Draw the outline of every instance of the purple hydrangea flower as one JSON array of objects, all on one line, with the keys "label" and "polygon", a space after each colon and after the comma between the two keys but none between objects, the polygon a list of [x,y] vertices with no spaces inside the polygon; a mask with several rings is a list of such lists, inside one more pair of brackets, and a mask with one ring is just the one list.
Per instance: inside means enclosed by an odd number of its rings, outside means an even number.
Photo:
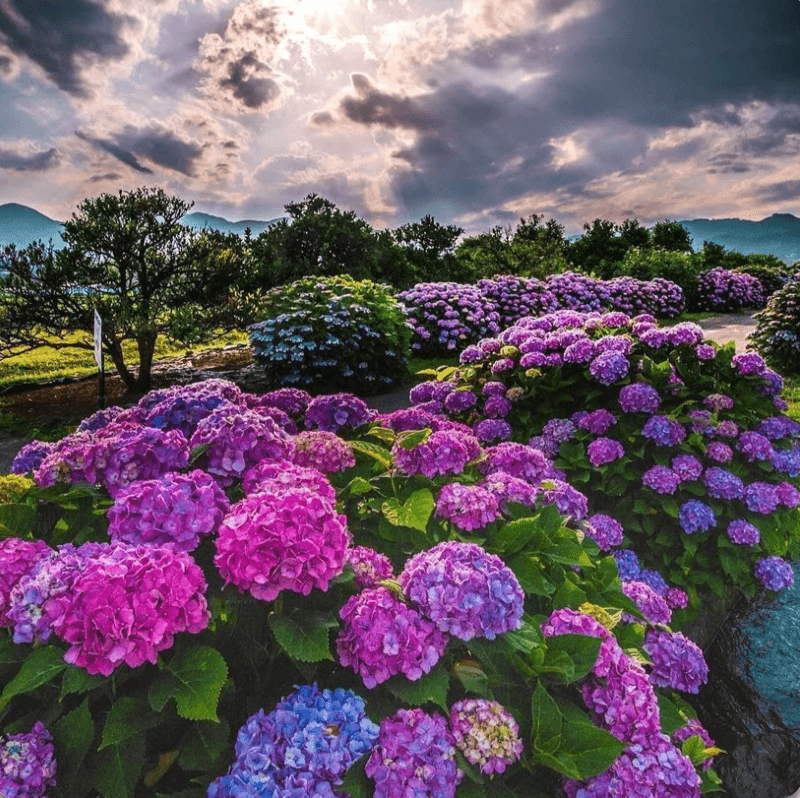
[{"label": "purple hydrangea flower", "polygon": [[347,550],[347,563],[351,565],[355,573],[355,584],[360,589],[378,586],[379,582],[394,578],[392,563],[386,555],[367,546],[355,546]]},{"label": "purple hydrangea flower", "polygon": [[682,692],[697,694],[700,688],[708,679],[708,668],[701,649],[692,641],[679,632],[672,632],[651,628],[646,631],[643,648],[651,657],[650,679],[653,684],[660,687],[671,687]]},{"label": "purple hydrangea flower", "polygon": [[600,437],[591,442],[587,448],[588,459],[595,468],[615,461],[624,456],[624,447],[618,441],[605,437]]},{"label": "purple hydrangea flower", "polygon": [[486,418],[495,419],[505,418],[512,409],[512,403],[506,397],[491,397],[485,402],[483,411]]},{"label": "purple hydrangea flower", "polygon": [[462,473],[468,462],[478,457],[481,451],[480,443],[473,434],[454,429],[444,429],[432,433],[428,438],[409,449],[404,447],[399,441],[392,447],[392,453],[396,467],[403,473],[408,475],[421,474],[430,479],[438,475],[457,475]]},{"label": "purple hydrangea flower", "polygon": [[514,718],[502,705],[495,701],[481,698],[467,698],[453,704],[450,711],[450,729],[455,740],[455,744],[470,764],[476,766],[483,774],[503,773],[507,767],[517,761],[522,754],[523,744],[519,736],[519,727]]},{"label": "purple hydrangea flower", "polygon": [[291,416],[299,416],[303,415],[312,399],[311,395],[307,392],[300,389],[288,387],[284,387],[267,393],[262,395],[257,403],[261,406],[270,407],[275,407],[287,413]]},{"label": "purple hydrangea flower", "polygon": [[740,374],[745,376],[762,375],[765,371],[767,367],[763,358],[758,354],[751,352],[735,354],[732,360],[732,365]]},{"label": "purple hydrangea flower", "polygon": [[375,783],[374,798],[399,798],[408,794],[409,789],[413,790],[413,798],[454,798],[456,788],[464,774],[456,765],[454,739],[448,728],[445,718],[437,713],[429,714],[419,708],[401,709],[394,715],[381,721],[379,738],[366,764],[366,773]]},{"label": "purple hydrangea flower", "polygon": [[50,547],[43,541],[28,541],[13,537],[0,540],[0,628],[14,625],[8,615],[10,607],[10,597],[13,589],[24,576],[32,572],[37,562],[48,556],[51,552]]},{"label": "purple hydrangea flower", "polygon": [[637,578],[641,572],[641,568],[638,557],[634,551],[630,549],[622,549],[620,550],[612,551],[612,555],[617,563],[620,579],[625,580],[629,580]]},{"label": "purple hydrangea flower", "polygon": [[477,466],[485,476],[500,471],[524,480],[534,485],[538,485],[542,480],[553,475],[554,471],[552,463],[542,451],[520,443],[510,442],[503,442],[485,450],[486,459]]},{"label": "purple hydrangea flower", "polygon": [[671,609],[685,609],[688,605],[688,594],[683,590],[676,587],[672,587],[667,590],[664,597],[668,605]]},{"label": "purple hydrangea flower", "polygon": [[733,456],[733,450],[726,444],[719,441],[714,441],[709,444],[706,450],[706,456],[712,461],[725,464],[730,461]]},{"label": "purple hydrangea flower", "polygon": [[340,665],[351,668],[360,675],[366,687],[371,688],[402,672],[409,680],[416,680],[433,668],[442,656],[447,646],[449,637],[435,625],[385,587],[368,588],[349,598],[338,614],[343,621],[336,644]]},{"label": "purple hydrangea flower", "polygon": [[706,470],[703,481],[707,488],[709,495],[714,498],[727,500],[740,499],[744,496],[744,484],[740,478],[727,470],[717,467],[713,467]]},{"label": "purple hydrangea flower", "polygon": [[34,440],[26,444],[18,451],[13,460],[10,469],[10,473],[15,474],[25,474],[33,471],[37,469],[45,457],[54,448],[55,444],[50,442],[45,442]]},{"label": "purple hydrangea flower", "polygon": [[561,513],[575,522],[579,522],[585,518],[588,511],[588,500],[585,495],[564,481],[552,478],[542,485],[541,502],[546,505],[554,504]]},{"label": "purple hydrangea flower", "polygon": [[424,616],[431,619],[439,629],[463,640],[470,640],[474,637],[494,639],[497,635],[521,627],[524,595],[514,574],[498,556],[488,553],[476,544],[447,541],[415,555],[408,560],[398,580],[409,600],[414,602]]},{"label": "purple hydrangea flower", "polygon": [[671,467],[673,471],[678,477],[681,482],[696,481],[701,475],[703,471],[703,467],[699,460],[691,455],[678,455],[671,460]]},{"label": "purple hydrangea flower", "polygon": [[721,410],[732,409],[734,405],[734,400],[729,396],[716,393],[718,394],[710,394],[703,399],[703,403],[707,409],[716,412]]},{"label": "purple hydrangea flower", "polygon": [[56,786],[57,763],[51,735],[42,722],[37,720],[29,733],[0,734],[0,794],[8,798],[44,798],[49,788]]},{"label": "purple hydrangea flower", "polygon": [[[660,596],[647,584],[638,580],[622,581],[622,592],[635,603],[648,621],[655,624],[669,624],[672,614],[671,610],[665,599]],[[639,623],[638,619],[623,612],[623,620]]]},{"label": "purple hydrangea flower", "polygon": [[681,505],[679,512],[679,517],[680,525],[687,534],[691,534],[708,530],[716,524],[716,517],[713,511],[709,506],[698,500],[690,500]]},{"label": "purple hydrangea flower", "polygon": [[482,486],[498,498],[501,512],[506,512],[506,502],[512,502],[519,503],[531,507],[535,507],[539,491],[536,487],[523,480],[499,471],[488,475]]},{"label": "purple hydrangea flower", "polygon": [[758,543],[760,539],[760,532],[753,524],[743,519],[737,519],[730,522],[727,528],[727,534],[729,539],[734,543],[742,545],[752,546]]},{"label": "purple hydrangea flower", "polygon": [[602,551],[608,551],[622,543],[624,535],[624,531],[622,525],[615,519],[607,515],[598,513],[587,518],[584,525],[584,529],[587,536],[596,542]]},{"label": "purple hydrangea flower", "polygon": [[592,377],[600,384],[606,386],[610,385],[625,377],[628,373],[630,368],[630,364],[627,358],[623,353],[611,350],[603,352],[593,359],[589,366],[589,371]]},{"label": "purple hydrangea flower", "polygon": [[781,482],[775,486],[775,489],[779,505],[789,508],[797,507],[800,503],[800,490],[795,486],[786,482]]},{"label": "purple hydrangea flower", "polygon": [[717,350],[712,344],[703,343],[696,346],[695,350],[698,360],[705,361],[713,360],[716,356]]},{"label": "purple hydrangea flower", "polygon": [[654,465],[643,474],[642,481],[645,486],[650,488],[660,494],[674,494],[678,488],[681,480],[675,472],[668,467],[659,465]]},{"label": "purple hydrangea flower", "polygon": [[583,416],[576,422],[578,427],[596,435],[604,435],[612,425],[614,425],[617,421],[616,417],[609,411],[602,407]]},{"label": "purple hydrangea flower", "polygon": [[363,400],[349,393],[338,393],[315,397],[307,406],[305,416],[305,425],[308,430],[318,429],[331,432],[337,432],[343,428],[356,428],[373,420],[377,415],[376,411],[370,409]]},{"label": "purple hydrangea flower", "polygon": [[792,566],[790,563],[777,556],[769,556],[757,562],[754,572],[757,579],[768,589],[773,591],[777,591],[787,587],[791,587],[794,583],[794,574]]},{"label": "purple hydrangea flower", "polygon": [[476,423],[473,429],[475,435],[480,443],[492,443],[500,441],[504,441],[511,437],[513,430],[512,425],[503,419],[491,418],[487,418]]},{"label": "purple hydrangea flower", "polygon": [[334,433],[320,430],[300,432],[294,439],[295,449],[292,462],[300,467],[314,468],[326,474],[344,471],[355,465],[355,457],[349,444]]},{"label": "purple hydrangea flower", "polygon": [[[700,721],[694,718],[689,718],[685,725],[675,730],[672,735],[672,741],[679,745],[686,741],[690,737],[697,736],[702,740],[706,748],[713,748],[717,745]],[[715,757],[712,757],[703,761],[702,767],[703,771],[709,770],[713,765]]]},{"label": "purple hydrangea flower", "polygon": [[675,346],[690,345],[694,345],[702,343],[704,339],[704,334],[702,328],[697,324],[690,322],[682,322],[671,327],[666,331],[670,342]]},{"label": "purple hydrangea flower", "polygon": [[724,421],[719,422],[714,432],[717,436],[731,439],[736,438],[739,434],[739,428],[735,421]]},{"label": "purple hydrangea flower", "polygon": [[303,467],[290,462],[274,462],[270,460],[266,460],[259,463],[245,473],[242,483],[242,489],[246,495],[264,492],[270,493],[293,488],[304,488],[320,495],[335,505],[336,499],[336,492],[325,474],[316,468]]},{"label": "purple hydrangea flower", "polygon": [[436,500],[436,516],[450,521],[458,528],[463,531],[470,532],[484,528],[489,524],[501,517],[498,498],[490,491],[479,485],[468,485],[452,482],[443,486]]},{"label": "purple hydrangea flower", "polygon": [[653,440],[657,445],[664,446],[675,446],[682,442],[686,436],[686,431],[680,422],[670,420],[666,415],[654,415],[649,418],[642,429],[642,435],[647,438]]},{"label": "purple hydrangea flower", "polygon": [[641,569],[636,579],[648,585],[660,596],[664,597],[668,590],[669,586],[661,574],[657,571],[650,569]]},{"label": "purple hydrangea flower", "polygon": [[743,431],[736,442],[736,449],[740,451],[749,462],[771,459],[773,451],[772,443],[766,437],[754,431]]},{"label": "purple hydrangea flower", "polygon": [[633,413],[638,412],[653,413],[659,408],[661,401],[659,393],[653,386],[646,383],[634,383],[624,386],[620,391],[619,398],[619,402],[623,412]]},{"label": "purple hydrangea flower", "polygon": [[745,487],[744,498],[745,502],[749,510],[763,514],[767,514],[771,513],[778,507],[779,503],[778,496],[775,485],[765,482],[754,482]]},{"label": "purple hydrangea flower", "polygon": [[445,397],[444,402],[444,407],[447,412],[452,413],[462,412],[474,408],[477,402],[477,398],[474,392],[467,390],[454,390]]},{"label": "purple hydrangea flower", "polygon": [[797,421],[787,416],[772,416],[762,420],[755,430],[770,440],[777,440],[800,434],[800,422]]}]

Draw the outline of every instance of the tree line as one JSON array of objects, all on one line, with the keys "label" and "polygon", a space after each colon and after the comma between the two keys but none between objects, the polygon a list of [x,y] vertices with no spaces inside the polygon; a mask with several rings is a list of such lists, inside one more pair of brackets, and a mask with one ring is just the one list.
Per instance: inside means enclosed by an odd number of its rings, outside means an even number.
[{"label": "tree line", "polygon": [[[303,277],[341,275],[384,282],[402,290],[422,281],[474,282],[497,273],[539,278],[571,268],[603,278],[644,269],[668,271],[671,263],[735,267],[749,262],[775,268],[785,264],[770,256],[743,256],[706,241],[702,251],[693,255],[690,234],[678,222],[663,220],[650,231],[633,218],[617,224],[599,218],[584,225],[584,233],[572,242],[565,237],[563,225],[535,213],[519,221],[516,228],[497,226],[486,232],[462,238],[465,231],[456,225],[442,225],[429,215],[391,230],[376,230],[352,211],[342,211],[332,202],[313,193],[284,207],[288,215],[256,236],[188,228],[179,222],[194,205],[154,187],[85,199],[63,228],[64,250],[38,241],[23,249],[8,245],[0,253],[0,358],[43,346],[66,347],[65,335],[80,329],[91,334],[95,309],[103,319],[103,347],[129,391],[138,393],[150,390],[153,353],[160,334],[188,345],[209,339],[219,330],[242,329],[256,318],[259,294]],[[140,362],[136,372],[127,364],[121,344],[128,339],[135,341]],[[89,339],[77,346],[94,347]]]}]

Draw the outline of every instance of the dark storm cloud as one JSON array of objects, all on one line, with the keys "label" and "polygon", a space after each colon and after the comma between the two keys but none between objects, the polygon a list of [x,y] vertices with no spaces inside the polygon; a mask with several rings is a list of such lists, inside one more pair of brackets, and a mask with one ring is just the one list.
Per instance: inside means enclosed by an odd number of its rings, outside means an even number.
[{"label": "dark storm cloud", "polygon": [[398,127],[422,130],[432,126],[435,120],[429,117],[416,102],[408,98],[401,98],[377,90],[363,74],[352,74],[351,81],[357,92],[358,97],[345,97],[341,103],[341,111],[351,121],[367,125],[375,124],[390,128]]},{"label": "dark storm cloud", "polygon": [[0,169],[4,169],[23,172],[24,171],[44,171],[54,167],[60,162],[60,155],[56,149],[52,148],[46,151],[33,154],[23,154],[4,148],[0,148]]},{"label": "dark storm cloud", "polygon": [[759,198],[767,202],[782,202],[796,200],[800,199],[800,180],[788,180],[774,183],[768,186],[761,188],[758,192]]},{"label": "dark storm cloud", "polygon": [[276,99],[280,93],[280,88],[276,82],[270,78],[257,76],[258,72],[270,72],[269,67],[261,62],[254,52],[247,52],[228,62],[225,66],[227,70],[227,77],[219,81],[219,86],[228,91],[249,109],[257,109],[268,104]]},{"label": "dark storm cloud", "polygon": [[152,174],[153,170],[141,164],[139,158],[145,158],[155,164],[190,176],[193,174],[195,161],[200,157],[202,150],[200,145],[180,139],[172,132],[155,126],[141,129],[129,125],[110,139],[91,137],[78,131],[75,132],[80,138],[104,150],[137,171],[143,173]]},{"label": "dark storm cloud", "polygon": [[113,172],[100,175],[93,176],[89,178],[89,182],[93,183],[113,180],[117,180],[121,179],[122,175],[116,172]]},{"label": "dark storm cloud", "polygon": [[711,174],[718,173],[726,174],[731,173],[745,173],[751,171],[751,166],[742,159],[741,156],[734,153],[720,153],[707,159],[710,168],[706,171]]},{"label": "dark storm cloud", "polygon": [[116,61],[128,55],[129,47],[123,36],[124,31],[137,25],[135,17],[109,13],[100,3],[89,0],[53,0],[49,3],[38,0],[15,0],[0,4],[0,39],[14,53],[26,57],[40,66],[57,87],[74,96],[85,97],[90,93],[81,71],[83,62]]}]

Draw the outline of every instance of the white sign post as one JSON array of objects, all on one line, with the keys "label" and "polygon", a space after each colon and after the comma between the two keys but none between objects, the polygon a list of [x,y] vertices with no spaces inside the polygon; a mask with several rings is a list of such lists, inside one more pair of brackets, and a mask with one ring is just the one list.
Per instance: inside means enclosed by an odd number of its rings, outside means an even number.
[{"label": "white sign post", "polygon": [[105,385],[104,362],[102,346],[102,319],[97,310],[94,310],[94,356],[99,368],[99,381],[98,408],[102,410],[105,406]]}]

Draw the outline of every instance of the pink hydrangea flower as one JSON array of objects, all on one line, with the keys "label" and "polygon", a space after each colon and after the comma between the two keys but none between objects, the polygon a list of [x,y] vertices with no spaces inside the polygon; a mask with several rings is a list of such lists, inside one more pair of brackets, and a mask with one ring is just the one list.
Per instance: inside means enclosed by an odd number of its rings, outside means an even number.
[{"label": "pink hydrangea flower", "polygon": [[450,713],[450,727],[456,746],[463,754],[469,763],[477,767],[485,774],[502,773],[522,756],[523,744],[519,736],[519,727],[513,716],[500,704],[493,700],[469,698],[459,701],[452,705]]},{"label": "pink hydrangea flower", "polygon": [[338,437],[335,433],[322,430],[300,432],[295,438],[295,450],[292,461],[297,465],[310,468],[314,468],[325,473],[341,472],[355,465],[355,457],[351,448],[347,442]]},{"label": "pink hydrangea flower", "polygon": [[336,503],[336,492],[328,479],[320,470],[297,465],[290,462],[274,462],[269,459],[261,462],[246,472],[242,484],[242,488],[247,495],[262,492],[271,492],[293,488],[304,488],[319,494],[332,503]]},{"label": "pink hydrangea flower", "polygon": [[394,576],[392,563],[386,555],[366,546],[356,546],[349,549],[347,553],[347,561],[352,567],[355,573],[355,585],[360,589],[377,586],[383,580],[392,579]]}]

